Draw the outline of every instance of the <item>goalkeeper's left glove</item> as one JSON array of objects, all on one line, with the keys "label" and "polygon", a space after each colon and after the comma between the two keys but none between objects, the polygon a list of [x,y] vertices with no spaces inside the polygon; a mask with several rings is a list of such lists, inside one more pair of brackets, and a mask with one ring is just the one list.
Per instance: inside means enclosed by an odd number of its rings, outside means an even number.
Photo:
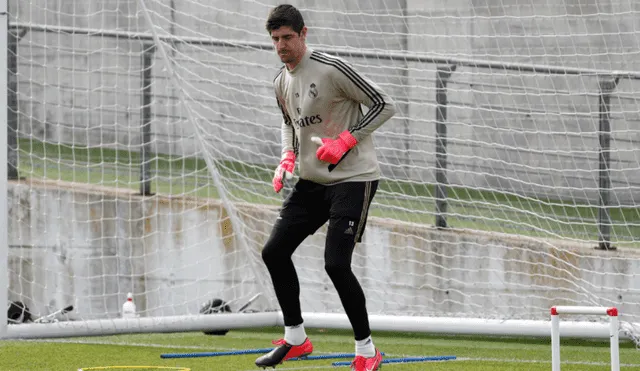
[{"label": "goalkeeper's left glove", "polygon": [[347,152],[357,144],[356,138],[347,130],[346,130],[339,134],[338,139],[312,137],[311,140],[315,143],[320,145],[316,153],[317,158],[322,161],[330,163],[334,165],[338,163]]}]

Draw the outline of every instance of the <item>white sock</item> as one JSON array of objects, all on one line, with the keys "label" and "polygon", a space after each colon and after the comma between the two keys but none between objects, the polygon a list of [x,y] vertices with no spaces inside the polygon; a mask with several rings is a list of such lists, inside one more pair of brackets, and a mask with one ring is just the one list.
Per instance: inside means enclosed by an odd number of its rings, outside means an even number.
[{"label": "white sock", "polygon": [[307,337],[303,324],[293,326],[285,326],[285,332],[284,339],[288,344],[293,345],[299,345],[303,344]]},{"label": "white sock", "polygon": [[374,344],[372,340],[371,336],[370,336],[362,340],[355,340],[355,352],[356,356],[362,356],[366,358],[370,358],[375,356],[376,352]]}]

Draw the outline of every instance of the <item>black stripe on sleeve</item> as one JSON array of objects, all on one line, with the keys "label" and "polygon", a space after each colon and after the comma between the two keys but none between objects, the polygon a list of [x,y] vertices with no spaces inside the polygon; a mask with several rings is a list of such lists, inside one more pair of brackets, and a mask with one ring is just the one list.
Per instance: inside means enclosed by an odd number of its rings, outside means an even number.
[{"label": "black stripe on sleeve", "polygon": [[335,67],[337,69],[341,72],[356,86],[365,93],[369,99],[373,102],[373,105],[358,125],[351,129],[352,132],[360,129],[366,126],[377,117],[384,108],[386,104],[383,98],[378,91],[369,84],[351,67],[343,61],[320,52],[314,51],[310,58],[318,62]]},{"label": "black stripe on sleeve", "polygon": [[[286,125],[292,126],[292,139],[293,150],[295,155],[298,156],[299,152],[299,143],[295,132],[295,128],[292,125],[292,121],[290,117],[283,106],[278,98],[277,89],[276,90],[276,98],[277,104],[281,111]],[[285,66],[282,66],[276,75],[273,82],[275,86],[278,78],[282,76]]]},{"label": "black stripe on sleeve", "polygon": [[[291,126],[292,121],[285,109],[282,105],[279,98],[277,91],[277,89],[275,89],[276,91],[276,98],[277,104],[281,111],[286,124]],[[273,81],[275,87],[276,83],[276,82],[281,75],[282,77],[282,74],[284,70],[284,66],[280,68],[280,69],[275,77]]]},{"label": "black stripe on sleeve", "polygon": [[277,94],[276,97],[277,104],[281,111],[284,119],[285,120],[285,124],[291,126],[292,121],[291,120],[284,107],[281,105],[280,100],[279,101]]}]

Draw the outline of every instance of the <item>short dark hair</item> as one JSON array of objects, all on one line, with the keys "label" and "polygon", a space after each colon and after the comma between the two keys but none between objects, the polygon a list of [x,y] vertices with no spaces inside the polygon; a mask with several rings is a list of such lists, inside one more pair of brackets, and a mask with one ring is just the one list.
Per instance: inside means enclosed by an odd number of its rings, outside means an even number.
[{"label": "short dark hair", "polygon": [[305,25],[304,20],[298,9],[291,5],[287,4],[283,4],[277,6],[270,11],[266,24],[266,30],[270,33],[274,30],[276,30],[283,26],[287,26],[291,27],[293,31],[299,34]]}]

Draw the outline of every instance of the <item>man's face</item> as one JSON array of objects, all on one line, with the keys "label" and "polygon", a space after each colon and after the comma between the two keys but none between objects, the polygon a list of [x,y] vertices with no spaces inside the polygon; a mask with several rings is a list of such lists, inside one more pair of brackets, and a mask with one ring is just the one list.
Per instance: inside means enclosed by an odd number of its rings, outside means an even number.
[{"label": "man's face", "polygon": [[283,63],[293,63],[298,61],[301,57],[304,51],[307,28],[304,26],[299,35],[288,26],[283,26],[271,32],[271,36],[275,50]]}]

